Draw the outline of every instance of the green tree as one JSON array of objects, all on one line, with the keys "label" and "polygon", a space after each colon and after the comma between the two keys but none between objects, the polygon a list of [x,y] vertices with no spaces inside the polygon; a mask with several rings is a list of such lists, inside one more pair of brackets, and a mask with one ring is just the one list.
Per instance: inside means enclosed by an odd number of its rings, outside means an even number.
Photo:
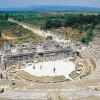
[{"label": "green tree", "polygon": [[82,43],[86,43],[86,37],[82,37],[81,40]]},{"label": "green tree", "polygon": [[52,25],[54,28],[58,28],[62,26],[62,24],[61,20],[54,20],[52,21]]},{"label": "green tree", "polygon": [[76,18],[75,15],[69,15],[66,20],[64,24],[65,27],[69,27],[73,26],[76,22]]},{"label": "green tree", "polygon": [[91,29],[87,34],[87,40],[88,42],[92,41],[93,37],[93,33]]},{"label": "green tree", "polygon": [[78,23],[81,24],[79,23],[83,24],[84,22],[84,18],[83,14],[78,14],[80,15],[77,15],[76,19],[77,23]]},{"label": "green tree", "polygon": [[52,20],[47,20],[45,24],[46,29],[49,29],[53,27],[52,24]]},{"label": "green tree", "polygon": [[45,24],[45,28],[47,29],[54,28],[58,28],[62,26],[62,22],[59,20],[47,20]]},{"label": "green tree", "polygon": [[2,35],[2,34],[0,29],[0,39]]},{"label": "green tree", "polygon": [[99,22],[99,18],[98,20],[97,18],[93,20],[93,25],[97,25]]},{"label": "green tree", "polygon": [[8,20],[9,14],[7,12],[5,15],[5,20]]}]

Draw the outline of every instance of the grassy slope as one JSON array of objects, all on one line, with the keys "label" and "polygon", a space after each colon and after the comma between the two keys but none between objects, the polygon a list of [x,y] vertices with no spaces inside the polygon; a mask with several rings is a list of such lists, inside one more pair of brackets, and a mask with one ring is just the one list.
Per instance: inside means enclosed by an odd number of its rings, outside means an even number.
[{"label": "grassy slope", "polygon": [[38,36],[29,30],[28,29],[24,29],[24,28],[14,23],[8,22],[5,20],[0,20],[0,28],[2,32],[2,38],[3,40],[7,40],[10,41],[8,40],[18,41],[24,39],[30,39],[34,41],[37,41],[43,39],[43,37],[39,36]]},{"label": "grassy slope", "polygon": [[86,31],[85,31],[81,33],[80,34],[80,30],[78,29],[64,28],[58,28],[60,29],[56,29],[52,30],[52,33],[54,33],[59,36],[65,38],[65,39],[72,38],[77,41],[79,41],[80,38],[84,36],[86,36]]}]

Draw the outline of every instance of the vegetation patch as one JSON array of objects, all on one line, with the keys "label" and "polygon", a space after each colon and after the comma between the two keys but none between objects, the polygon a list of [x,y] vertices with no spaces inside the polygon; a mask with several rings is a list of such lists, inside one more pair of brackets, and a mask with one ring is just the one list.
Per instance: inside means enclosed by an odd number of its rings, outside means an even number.
[{"label": "vegetation patch", "polygon": [[25,39],[30,40],[31,39],[33,41],[43,40],[44,38],[40,36],[37,35],[31,31],[22,27],[22,26],[15,24],[17,23],[9,22],[8,23],[7,18],[4,18],[8,15],[0,15],[0,39],[4,40],[4,41],[8,40],[7,41],[11,40],[15,41],[19,41],[24,39],[27,40]]},{"label": "vegetation patch", "polygon": [[73,78],[73,77],[77,76],[76,71],[76,70],[70,73],[72,74],[69,74],[69,77]]},{"label": "vegetation patch", "polygon": [[47,82],[45,83],[52,82],[58,82],[67,81],[67,79],[63,76],[58,76],[52,77],[46,76],[48,77],[44,76],[46,77],[38,77],[31,75],[28,73],[24,71],[19,71],[15,73],[17,74],[17,75],[22,78],[26,80],[40,82]]}]

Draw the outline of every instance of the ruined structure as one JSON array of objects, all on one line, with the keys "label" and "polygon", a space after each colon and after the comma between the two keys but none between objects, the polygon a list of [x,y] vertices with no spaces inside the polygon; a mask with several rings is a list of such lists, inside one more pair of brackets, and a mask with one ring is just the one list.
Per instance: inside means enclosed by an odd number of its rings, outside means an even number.
[{"label": "ruined structure", "polygon": [[30,43],[30,42],[25,45],[24,44],[26,43],[16,44],[12,45],[14,46],[10,46],[10,44],[5,44],[4,47],[4,53],[5,54],[1,55],[0,59],[4,62],[4,67],[10,66],[10,65],[19,60],[19,61],[30,60],[34,60],[32,61],[36,60],[40,62],[45,61],[54,60],[61,59],[69,57],[75,57],[79,54],[77,54],[77,50],[76,52],[75,50],[70,47],[72,46],[67,46],[67,45],[63,47],[62,44],[59,44],[53,41],[49,41],[45,42],[41,41],[37,43]]}]

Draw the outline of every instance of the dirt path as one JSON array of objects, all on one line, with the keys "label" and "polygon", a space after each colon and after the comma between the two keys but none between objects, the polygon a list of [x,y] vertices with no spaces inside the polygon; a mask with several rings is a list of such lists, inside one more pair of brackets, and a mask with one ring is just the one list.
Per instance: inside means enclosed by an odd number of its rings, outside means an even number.
[{"label": "dirt path", "polygon": [[52,36],[54,41],[59,42],[63,42],[63,43],[67,42],[67,40],[61,39],[57,36],[53,34],[49,31],[45,31],[38,29],[40,28],[32,27],[33,26],[26,23],[20,22],[19,22],[13,19],[9,18],[8,21],[11,22],[17,23],[18,25],[22,25],[21,26],[30,30],[36,34],[42,36],[46,38],[48,36]]},{"label": "dirt path", "polygon": [[16,40],[21,38],[23,37],[12,37],[8,36],[3,33],[2,35],[2,39],[3,38],[7,40]]},{"label": "dirt path", "polygon": [[28,24],[21,22],[19,22],[13,19],[9,18],[8,21],[11,22],[17,23],[18,25],[22,25],[21,26],[30,30],[36,34],[41,35],[39,36],[47,37],[49,35],[53,35],[48,32],[45,32],[39,29],[40,28],[35,28]]},{"label": "dirt path", "polygon": [[10,40],[14,40],[18,38],[14,37],[10,37],[3,34],[2,33],[2,37],[5,39]]}]

